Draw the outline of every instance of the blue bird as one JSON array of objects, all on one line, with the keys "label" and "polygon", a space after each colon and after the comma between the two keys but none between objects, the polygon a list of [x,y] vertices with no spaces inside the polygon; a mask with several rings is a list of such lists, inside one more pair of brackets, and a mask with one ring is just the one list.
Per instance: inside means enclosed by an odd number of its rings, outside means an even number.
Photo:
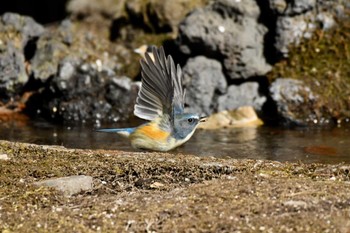
[{"label": "blue bird", "polygon": [[201,117],[197,114],[184,113],[184,107],[185,91],[182,84],[183,74],[180,66],[175,67],[174,61],[170,55],[166,58],[163,47],[157,48],[153,46],[151,50],[151,54],[145,52],[144,57],[141,61],[141,76],[142,74],[141,87],[134,108],[134,115],[138,117],[150,121],[135,128],[101,129],[96,131],[103,132],[116,133],[127,137],[130,139],[132,147],[139,149],[144,149],[158,151],[169,151],[181,145],[190,139],[199,123],[205,121],[206,117]]}]

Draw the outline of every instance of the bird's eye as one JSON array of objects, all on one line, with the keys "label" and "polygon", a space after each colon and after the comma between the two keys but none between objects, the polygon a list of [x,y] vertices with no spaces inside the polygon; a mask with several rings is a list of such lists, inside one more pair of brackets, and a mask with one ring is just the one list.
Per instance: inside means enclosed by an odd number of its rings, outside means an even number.
[{"label": "bird's eye", "polygon": [[193,121],[193,118],[189,118],[188,121],[190,123],[194,122]]}]

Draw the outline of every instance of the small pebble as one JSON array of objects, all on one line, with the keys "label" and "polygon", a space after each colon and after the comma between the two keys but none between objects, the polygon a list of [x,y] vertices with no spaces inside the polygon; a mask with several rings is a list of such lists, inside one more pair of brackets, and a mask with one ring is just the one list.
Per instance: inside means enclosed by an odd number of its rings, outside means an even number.
[{"label": "small pebble", "polygon": [[161,188],[165,186],[163,183],[157,182],[155,182],[151,184],[150,187],[151,188],[158,189],[156,188]]},{"label": "small pebble", "polygon": [[9,158],[7,154],[0,154],[0,160],[9,160]]},{"label": "small pebble", "polygon": [[288,206],[296,208],[305,208],[307,207],[307,203],[303,201],[300,201],[290,200],[283,203],[286,206]]},{"label": "small pebble", "polygon": [[36,184],[34,185],[41,186],[52,187],[58,190],[63,192],[65,195],[69,196],[78,193],[82,191],[86,191],[92,189],[92,186],[93,180],[91,176],[80,175],[78,176],[71,176],[52,179],[45,180],[33,183]]}]

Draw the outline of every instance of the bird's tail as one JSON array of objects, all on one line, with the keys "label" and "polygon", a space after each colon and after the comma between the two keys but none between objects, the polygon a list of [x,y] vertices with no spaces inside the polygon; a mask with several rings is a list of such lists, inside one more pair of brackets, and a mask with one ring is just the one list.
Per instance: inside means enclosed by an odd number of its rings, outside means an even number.
[{"label": "bird's tail", "polygon": [[128,137],[129,137],[130,134],[135,131],[135,128],[110,128],[106,129],[99,129],[95,130],[98,132],[115,133],[116,133],[123,136]]}]

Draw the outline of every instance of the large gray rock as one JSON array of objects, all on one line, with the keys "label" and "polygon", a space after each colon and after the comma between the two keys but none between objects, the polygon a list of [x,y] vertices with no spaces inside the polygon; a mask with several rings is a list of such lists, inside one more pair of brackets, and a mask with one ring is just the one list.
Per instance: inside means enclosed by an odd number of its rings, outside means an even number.
[{"label": "large gray rock", "polygon": [[159,1],[151,0],[127,0],[125,6],[128,17],[130,21],[136,22],[139,24],[144,24],[143,27],[148,28],[159,31],[170,31],[176,32],[179,24],[188,13],[197,7],[203,6],[207,0],[183,0],[179,1],[169,0],[163,0]]},{"label": "large gray rock", "polygon": [[54,31],[48,31],[41,36],[37,43],[37,48],[35,54],[31,60],[31,67],[32,73],[34,78],[43,81],[41,82],[46,82],[47,79],[55,75],[58,71],[59,63],[66,57],[70,55],[69,48],[70,43],[73,40],[71,24],[69,20],[67,20],[62,22],[60,26]]},{"label": "large gray rock", "polygon": [[28,81],[28,76],[25,69],[25,59],[23,53],[19,49],[15,48],[11,42],[6,43],[8,44],[0,44],[0,96],[5,98],[9,98],[15,96]]},{"label": "large gray rock", "polygon": [[23,87],[29,79],[26,68],[27,67],[25,55],[25,49],[29,42],[39,37],[44,32],[44,28],[39,24],[35,22],[32,18],[18,15],[19,14],[6,13],[0,17],[0,95],[3,102],[7,102],[7,99],[13,98],[21,92]]},{"label": "large gray rock", "polygon": [[212,6],[213,10],[219,13],[223,16],[232,17],[248,17],[254,19],[258,19],[260,15],[260,10],[258,6],[254,0],[239,1],[235,0],[236,1],[228,0],[218,0],[217,2],[216,0]]},{"label": "large gray rock", "polygon": [[31,73],[36,82],[42,84],[42,88],[33,94],[28,102],[27,111],[35,116],[38,112],[42,116],[51,120],[70,122],[82,122],[89,121],[98,124],[105,120],[109,122],[128,119],[132,114],[134,101],[136,98],[138,87],[136,84],[132,83],[130,79],[117,74],[120,68],[124,68],[120,63],[120,57],[127,59],[128,54],[122,54],[119,46],[111,45],[109,40],[101,34],[95,31],[89,31],[75,24],[68,20],[65,20],[56,28],[47,31],[41,36],[37,42],[37,49],[31,61]]},{"label": "large gray rock", "polygon": [[114,18],[112,17],[119,16],[124,10],[125,0],[102,0],[98,1],[84,0],[70,0],[67,4],[66,9],[70,14],[76,17],[83,16],[87,16],[99,14],[104,16],[107,17]]},{"label": "large gray rock", "polygon": [[237,86],[235,85],[230,85],[226,94],[218,98],[218,111],[228,110],[232,110],[242,106],[252,106],[257,110],[261,110],[262,106],[266,101],[266,97],[261,95],[259,92],[259,84],[255,82],[247,82]]},{"label": "large gray rock", "polygon": [[138,90],[138,85],[134,83],[127,77],[118,77],[113,73],[109,73],[105,71],[99,71],[90,64],[77,64],[77,60],[65,59],[60,64],[58,71],[58,75],[53,77],[48,89],[39,96],[47,96],[50,98],[44,98],[42,103],[38,105],[42,107],[43,114],[53,119],[63,120],[68,122],[75,121],[81,122],[88,121],[93,121],[98,124],[102,121],[110,121],[125,120],[129,118],[132,114],[134,102],[136,98]]},{"label": "large gray rock", "polygon": [[265,75],[271,68],[266,62],[263,53],[263,40],[264,36],[267,31],[264,25],[258,23],[258,18],[261,14],[258,6],[254,0],[237,1],[219,0],[208,6],[194,11],[189,15],[185,19],[179,26],[179,45],[182,52],[189,54],[206,54],[221,60],[225,71],[228,76],[233,79],[242,78],[247,78],[253,76]]},{"label": "large gray rock", "polygon": [[282,124],[289,125],[306,125],[308,121],[314,119],[315,110],[313,107],[312,103],[316,101],[317,97],[313,94],[310,88],[305,85],[302,81],[293,79],[285,78],[278,78],[271,84],[270,89],[270,94],[277,107],[277,111],[281,119]]},{"label": "large gray rock", "polygon": [[316,0],[291,0],[293,1],[287,0],[269,0],[269,4],[271,9],[276,13],[282,15],[298,15],[304,13],[313,9],[316,7]]},{"label": "large gray rock", "polygon": [[[0,34],[7,34],[9,39],[16,44],[17,49],[24,49],[28,42],[30,40],[38,37],[44,33],[44,27],[33,20],[31,17],[23,16],[13,13],[5,13],[0,20]],[[0,36],[2,39],[7,37]]]},{"label": "large gray rock", "polygon": [[227,87],[227,83],[225,78],[222,72],[222,68],[221,64],[217,60],[209,59],[203,56],[199,56],[189,60],[183,70],[185,82],[186,90],[186,99],[185,101],[188,106],[188,111],[191,112],[209,115],[215,111],[217,107],[217,101],[218,95],[226,92]]},{"label": "large gray rock", "polygon": [[[293,79],[285,78],[278,78],[271,84],[270,89],[271,98],[277,102],[283,103],[281,102],[288,103],[295,103],[300,104],[304,102],[306,98],[311,100],[315,99],[315,97],[312,93],[309,87],[305,86],[305,85],[302,81]],[[301,91],[305,91],[305,93],[301,93]]]},{"label": "large gray rock", "polygon": [[286,16],[282,16],[277,18],[276,27],[276,38],[275,47],[282,56],[287,57],[289,52],[290,45],[298,46],[302,39],[310,39],[316,27],[314,20],[314,15],[310,12],[305,14],[292,17]]},{"label": "large gray rock", "polygon": [[289,48],[291,45],[298,46],[302,39],[310,39],[317,27],[326,30],[332,28],[336,25],[336,21],[334,17],[342,17],[344,9],[343,5],[341,1],[327,1],[305,0],[294,0],[290,1],[286,0],[269,0],[271,10],[277,15],[276,20],[276,24],[275,48],[280,55],[287,57],[289,52]]},{"label": "large gray rock", "polygon": [[63,44],[53,39],[47,39],[49,40],[41,39],[38,44],[38,48],[35,55],[31,61],[32,66],[31,67],[32,72],[35,79],[38,79],[44,82],[49,78],[56,74],[58,70],[58,65],[63,56],[63,52],[67,51],[67,47]]},{"label": "large gray rock", "polygon": [[327,12],[334,16],[342,18],[346,15],[345,11],[350,8],[350,2],[346,0],[331,0],[333,1],[325,0],[268,0],[269,6],[273,13],[283,16],[291,16],[300,15],[314,10],[318,13]]}]

